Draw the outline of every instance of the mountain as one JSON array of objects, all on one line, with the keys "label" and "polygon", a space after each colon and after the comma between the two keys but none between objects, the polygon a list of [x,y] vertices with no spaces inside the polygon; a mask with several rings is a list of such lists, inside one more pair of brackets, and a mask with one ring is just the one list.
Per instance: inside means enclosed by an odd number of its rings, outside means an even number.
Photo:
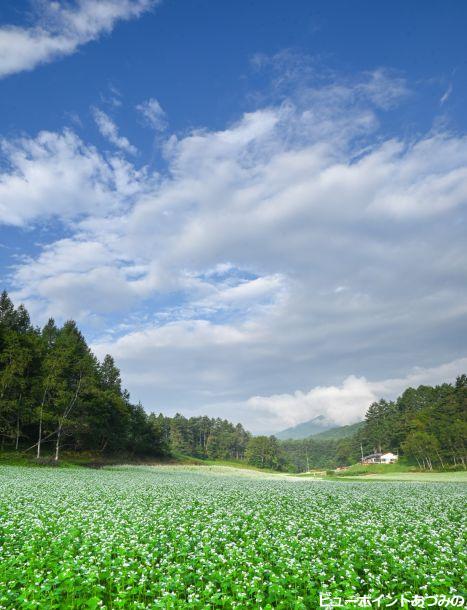
[{"label": "mountain", "polygon": [[352,424],[339,427],[332,428],[312,435],[312,438],[318,440],[339,440],[343,438],[347,438],[357,433],[366,423],[362,421]]},{"label": "mountain", "polygon": [[279,432],[274,435],[281,440],[312,438],[318,440],[337,440],[354,435],[359,429],[363,427],[364,422],[358,422],[354,424],[342,426],[336,426],[336,424],[322,415],[320,415],[310,420]]},{"label": "mountain", "polygon": [[317,434],[322,433],[333,428],[337,428],[335,424],[324,416],[320,415],[310,420],[276,433],[275,435],[279,440],[298,439],[302,439]]}]

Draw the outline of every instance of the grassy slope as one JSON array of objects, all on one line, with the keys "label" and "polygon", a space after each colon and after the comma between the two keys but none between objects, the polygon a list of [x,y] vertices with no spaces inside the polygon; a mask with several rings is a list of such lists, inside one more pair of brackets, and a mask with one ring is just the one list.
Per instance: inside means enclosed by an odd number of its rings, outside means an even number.
[{"label": "grassy slope", "polygon": [[407,465],[403,461],[395,464],[385,465],[380,464],[366,465],[355,464],[346,470],[336,472],[331,476],[326,476],[327,479],[338,480],[361,480],[368,481],[372,480],[387,481],[393,480],[402,481],[452,481],[467,482],[467,471],[442,471],[432,472],[420,471],[416,467]]},{"label": "grassy slope", "polygon": [[417,467],[406,464],[402,459],[395,464],[367,464],[369,465],[354,464],[345,470],[336,472],[336,476],[346,476],[372,474],[385,474],[405,472],[414,472],[418,471]]},{"label": "grassy slope", "polygon": [[353,482],[358,481],[367,482],[376,481],[383,482],[381,481],[420,482],[450,482],[467,483],[467,471],[437,472],[423,472],[406,472],[379,474],[371,474],[342,477],[326,477],[326,480],[341,481],[349,481]]},{"label": "grassy slope", "polygon": [[215,466],[221,466],[228,467],[245,470],[252,470],[261,472],[274,473],[278,474],[278,471],[272,469],[266,468],[260,468],[241,461],[217,460],[212,460],[204,459],[202,460],[198,460],[198,463],[202,465]]},{"label": "grassy slope", "polygon": [[55,465],[52,455],[46,454],[40,461],[36,461],[34,453],[12,452],[0,452],[0,465],[37,467],[44,466],[73,467],[85,466],[88,467],[100,467],[109,465],[128,464],[142,465],[147,464],[203,464],[202,460],[186,456],[154,457],[141,458],[130,455],[110,455],[104,456],[90,452],[75,453],[71,452],[63,452],[60,457],[59,463]]},{"label": "grassy slope", "polygon": [[[240,461],[202,459],[181,454],[175,454],[171,456],[161,457],[136,458],[130,455],[102,456],[88,452],[78,454],[63,452],[57,467],[65,468],[76,467],[101,467],[127,464],[148,465],[166,464],[196,466],[215,466],[269,473],[278,473],[271,469],[256,467]],[[52,456],[48,454],[41,462],[36,461],[33,453],[11,452],[0,452],[0,466],[23,466],[30,467],[55,466]]]}]

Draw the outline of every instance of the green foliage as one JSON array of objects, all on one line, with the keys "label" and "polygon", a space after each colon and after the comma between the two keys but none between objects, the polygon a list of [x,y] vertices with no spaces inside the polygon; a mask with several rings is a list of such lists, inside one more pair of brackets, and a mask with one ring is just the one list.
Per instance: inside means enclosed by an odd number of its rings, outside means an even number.
[{"label": "green foliage", "polygon": [[278,440],[273,436],[256,436],[249,439],[248,444],[246,448],[245,457],[248,464],[262,468],[269,468],[277,470],[282,470],[284,468],[286,460]]},{"label": "green foliage", "polygon": [[286,456],[287,461],[295,472],[303,472],[313,469],[332,469],[338,466],[346,466],[358,460],[360,453],[360,447],[358,439],[356,435],[339,439],[322,440],[319,438],[311,437],[307,439],[283,441],[281,446]]},{"label": "green foliage", "polygon": [[432,470],[436,468],[446,469],[452,466],[466,468],[467,410],[467,395],[466,378],[464,374],[457,379],[455,384],[443,384],[435,387],[423,386],[408,389],[395,401],[389,402],[382,400],[370,407],[366,417],[366,425],[358,434],[365,451],[379,450],[388,451],[396,451],[412,460],[421,469]]},{"label": "green foliage", "polygon": [[132,404],[126,391],[121,388],[120,374],[111,356],[106,356],[101,364],[95,358],[74,321],[67,321],[60,329],[51,318],[42,329],[32,327],[26,310],[21,304],[16,310],[7,293],[3,292],[0,298],[0,450],[33,451],[37,457],[52,453],[58,461],[62,450],[132,453],[136,455],[162,455],[167,449],[164,443],[162,432],[146,414],[141,406]]},{"label": "green foliage", "polygon": [[220,418],[211,418],[204,416],[186,418],[180,414],[176,414],[173,418],[160,416],[162,427],[166,432],[171,450],[175,453],[213,460],[243,460],[247,443],[251,435],[239,424],[235,425],[228,421]]}]

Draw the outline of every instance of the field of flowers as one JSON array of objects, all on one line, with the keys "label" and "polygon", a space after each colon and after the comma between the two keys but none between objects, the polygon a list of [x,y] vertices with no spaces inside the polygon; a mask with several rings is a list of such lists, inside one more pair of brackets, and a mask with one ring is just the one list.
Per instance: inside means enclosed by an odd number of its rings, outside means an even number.
[{"label": "field of flowers", "polygon": [[316,481],[215,468],[211,467],[121,467],[102,470],[2,467],[0,471],[0,608],[88,608],[192,608],[319,609],[319,592],[346,599],[366,595],[373,599],[380,597],[380,608],[402,594],[423,595],[462,593],[465,589],[462,579],[466,569],[465,530],[467,486],[460,483],[340,482]]}]

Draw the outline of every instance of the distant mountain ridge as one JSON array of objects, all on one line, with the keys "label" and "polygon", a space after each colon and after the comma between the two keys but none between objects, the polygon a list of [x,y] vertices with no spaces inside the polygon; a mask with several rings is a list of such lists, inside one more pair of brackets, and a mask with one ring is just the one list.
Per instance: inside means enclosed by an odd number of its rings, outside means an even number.
[{"label": "distant mountain ridge", "polygon": [[342,426],[338,426],[333,422],[322,415],[274,434],[279,440],[298,440],[312,437],[317,440],[336,440],[354,435],[364,424],[364,422],[357,422],[353,424]]},{"label": "distant mountain ridge", "polygon": [[316,434],[321,433],[336,427],[335,423],[331,421],[323,415],[320,415],[307,421],[279,432],[274,435],[280,440],[297,439],[302,439]]}]

